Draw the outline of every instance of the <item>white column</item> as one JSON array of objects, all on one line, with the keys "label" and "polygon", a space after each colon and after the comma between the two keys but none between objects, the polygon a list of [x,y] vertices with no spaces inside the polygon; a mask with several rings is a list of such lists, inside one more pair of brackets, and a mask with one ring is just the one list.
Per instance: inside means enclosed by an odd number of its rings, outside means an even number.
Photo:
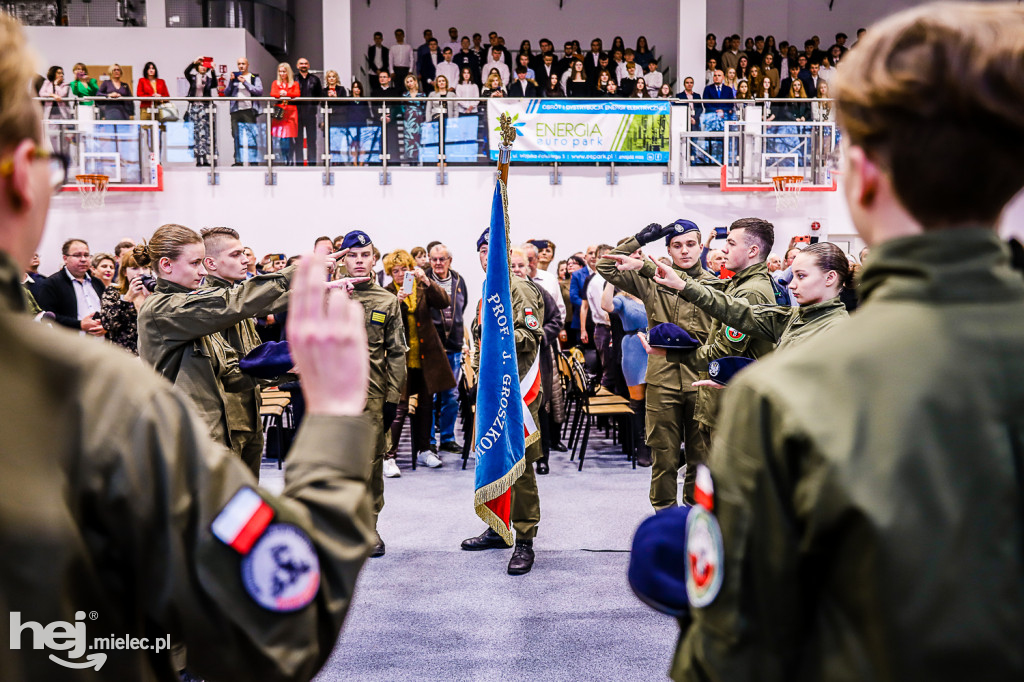
[{"label": "white column", "polygon": [[326,68],[332,68],[337,70],[342,81],[346,86],[352,82],[353,74],[351,27],[351,0],[324,0],[323,5],[323,62]]},{"label": "white column", "polygon": [[166,5],[165,0],[149,0],[146,4],[146,26],[149,28],[164,28],[167,26],[166,19]]},{"label": "white column", "polygon": [[691,76],[695,81],[695,91],[700,92],[703,88],[703,75],[705,71],[705,37],[707,33],[707,0],[679,0],[678,31],[678,53],[675,92],[682,91],[684,77]]}]

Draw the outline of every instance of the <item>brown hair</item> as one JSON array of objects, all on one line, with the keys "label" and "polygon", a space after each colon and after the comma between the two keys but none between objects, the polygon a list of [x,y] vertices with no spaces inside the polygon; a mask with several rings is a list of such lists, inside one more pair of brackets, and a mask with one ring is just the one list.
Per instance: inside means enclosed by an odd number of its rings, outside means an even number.
[{"label": "brown hair", "polygon": [[1019,104],[1024,100],[1024,10],[1008,3],[988,5],[942,2],[900,12],[877,24],[843,59],[832,85],[840,124],[850,144],[861,147],[872,161],[886,168],[900,202],[925,228],[940,228],[970,223],[993,224],[1008,201],[1024,186],[1024,112]]},{"label": "brown hair", "polygon": [[99,263],[105,260],[109,260],[116,265],[117,261],[113,255],[105,252],[94,254],[91,260],[91,267],[94,268],[98,267]]},{"label": "brown hair", "polygon": [[6,152],[27,139],[39,144],[41,131],[39,110],[31,98],[36,94],[30,91],[32,81],[35,76],[34,61],[28,48],[19,22],[6,14],[0,13],[0,152]]},{"label": "brown hair", "polygon": [[202,238],[208,255],[213,251],[222,248],[221,243],[226,239],[240,239],[238,232],[232,228],[221,226],[209,228],[204,228],[199,232]]},{"label": "brown hair", "polygon": [[165,257],[171,260],[178,259],[184,247],[190,244],[204,243],[202,237],[192,229],[176,224],[164,224],[156,230],[148,243],[136,245],[132,252],[135,260],[140,267],[147,267]]},{"label": "brown hair", "polygon": [[741,229],[745,230],[744,241],[748,246],[757,244],[759,247],[758,263],[765,261],[774,244],[774,228],[773,224],[765,220],[757,218],[745,218],[734,221],[728,230]]},{"label": "brown hair", "polygon": [[413,258],[423,255],[428,255],[426,249],[423,247],[417,246],[412,249],[410,253]]},{"label": "brown hair", "polygon": [[71,238],[62,243],[61,251],[63,256],[68,256],[70,252],[70,248],[73,243],[83,243],[88,249],[88,243],[84,239],[78,238]]},{"label": "brown hair", "polygon": [[847,255],[837,245],[827,242],[811,244],[797,255],[807,254],[813,257],[815,266],[824,272],[835,271],[839,277],[840,289],[853,289],[854,272],[850,265]]},{"label": "brown hair", "polygon": [[127,268],[132,267],[139,268],[143,266],[138,263],[132,250],[124,250],[121,255],[118,273],[117,277],[113,286],[123,295],[127,294],[130,282],[127,278]]},{"label": "brown hair", "polygon": [[397,249],[383,258],[383,265],[385,273],[390,275],[393,268],[397,266],[405,266],[409,271],[417,266],[412,255],[408,252],[402,249]]}]

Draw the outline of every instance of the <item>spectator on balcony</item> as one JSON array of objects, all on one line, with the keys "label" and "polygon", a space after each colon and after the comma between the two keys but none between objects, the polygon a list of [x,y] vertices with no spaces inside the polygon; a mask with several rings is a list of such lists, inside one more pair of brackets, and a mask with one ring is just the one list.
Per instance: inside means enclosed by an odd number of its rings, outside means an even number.
[{"label": "spectator on balcony", "polygon": [[766,36],[764,47],[762,51],[761,64],[764,65],[764,60],[768,53],[772,55],[776,65],[779,63],[781,58],[775,36],[770,34]]},{"label": "spectator on balcony", "polygon": [[[468,68],[472,75],[474,82],[479,86],[480,67],[480,63],[475,53],[471,50],[469,38],[463,37],[461,41],[460,51],[453,53],[452,61],[459,69],[461,74],[462,70]],[[461,81],[461,77],[457,81]]]},{"label": "spectator on balcony", "polygon": [[618,48],[608,53],[609,57],[608,69],[613,75],[617,83],[619,81],[618,72],[619,66],[625,62],[624,52]]},{"label": "spectator on balcony", "polygon": [[485,86],[481,93],[481,97],[506,97],[507,93],[503,87],[501,76],[496,68],[492,68],[489,73]]},{"label": "spectator on balcony", "polygon": [[528,60],[532,58],[533,54],[531,42],[527,39],[523,39],[521,43],[518,54],[524,54],[528,56]]},{"label": "spectator on balcony", "polygon": [[736,71],[734,67],[729,67],[725,73],[724,84],[731,88],[735,92],[738,83],[738,79],[736,75]]},{"label": "spectator on balcony", "polygon": [[560,76],[568,72],[569,71],[573,61],[578,58],[582,60],[582,55],[577,55],[574,48],[572,41],[566,41],[564,44],[564,52],[562,57],[556,61],[555,68]]},{"label": "spectator on balcony", "polygon": [[598,75],[597,82],[592,88],[592,94],[596,97],[603,97],[608,95],[608,86],[613,83],[611,76],[607,70],[602,70]]},{"label": "spectator on balcony", "polygon": [[[317,130],[316,118],[319,104],[312,102],[296,104],[298,133],[293,152],[296,162],[301,165],[303,161],[303,149],[305,149],[306,159],[310,165],[320,165],[321,161],[318,151]],[[310,72],[310,61],[306,58],[299,58],[296,63],[297,71],[295,75],[295,82],[299,87],[299,96],[305,98],[319,98],[323,96],[322,82],[318,76]]]},{"label": "spectator on balcony", "polygon": [[837,66],[845,53],[845,48],[837,44],[834,44],[829,48],[828,55],[833,68]]},{"label": "spectator on balcony", "polygon": [[636,46],[634,49],[634,56],[636,63],[638,63],[642,69],[647,70],[649,63],[656,60],[645,36],[642,35],[637,38]]},{"label": "spectator on balcony", "polygon": [[299,153],[297,149],[297,142],[299,122],[296,106],[288,101],[300,96],[300,86],[295,80],[293,70],[289,64],[283,62],[278,64],[277,71],[277,77],[272,85],[270,96],[279,100],[274,106],[282,113],[274,117],[271,124],[271,134],[276,142],[275,155],[279,162],[285,165],[295,165]]},{"label": "spectator on balcony", "polygon": [[586,76],[583,62],[578,60],[574,62],[570,71],[570,76],[567,80],[565,89],[567,97],[574,98],[589,97],[592,93]]},{"label": "spectator on balcony", "polygon": [[655,96],[658,98],[671,99],[673,96],[671,89],[668,83],[663,83],[657,92]]},{"label": "spectator on balcony", "polygon": [[[475,98],[480,97],[480,89],[475,81],[474,72],[469,66],[464,66],[461,70],[460,79],[455,89],[456,98]],[[457,103],[457,108],[461,114],[475,114],[477,111],[477,103],[472,101],[461,101]]]},{"label": "spectator on balcony", "polygon": [[[71,98],[71,85],[65,82],[63,69],[59,66],[52,66],[47,70],[46,78],[39,91],[39,96],[51,99],[43,103],[43,119],[67,120],[72,118],[72,112],[71,107],[67,100]],[[55,144],[54,149],[60,151],[60,147]]]},{"label": "spectator on balcony", "polygon": [[458,108],[452,103],[447,103],[439,101],[435,103],[434,100],[438,100],[455,97],[454,89],[450,87],[447,77],[439,74],[435,79],[435,87],[428,97],[429,101],[427,111],[427,118],[431,120],[440,118],[440,111],[443,105],[445,112],[445,116],[453,118],[458,116]]},{"label": "spectator on balcony", "polygon": [[663,74],[658,70],[659,62],[656,60],[649,60],[646,65],[647,72],[642,75],[647,86],[648,92],[652,97],[656,96],[663,83]]},{"label": "spectator on balcony", "polygon": [[[232,73],[225,90],[224,96],[232,99],[229,105],[234,145],[234,166],[241,166],[245,160],[251,164],[259,162],[260,138],[258,124],[260,109],[259,103],[250,100],[254,97],[262,97],[264,93],[263,83],[260,76],[249,71],[249,60],[245,57],[239,57],[236,63],[238,70]],[[247,149],[247,158],[243,159],[243,147]]]},{"label": "spectator on balcony", "polygon": [[619,97],[620,95],[617,85],[614,80],[610,80],[607,85],[606,97],[613,98]]},{"label": "spectator on balcony", "polygon": [[432,37],[428,40],[426,51],[420,54],[418,61],[417,72],[422,83],[425,94],[433,90],[438,64],[444,61],[443,54],[439,51],[437,40]]},{"label": "spectator on balcony", "polygon": [[694,78],[687,76],[683,82],[684,90],[676,94],[676,97],[681,100],[686,104],[689,114],[689,130],[700,130],[700,118],[703,113],[703,109],[702,105],[698,103],[701,99],[701,95],[694,91]]},{"label": "spectator on balcony", "polygon": [[830,98],[828,81],[820,80],[816,94],[817,100],[811,102],[811,106],[812,120],[820,122],[834,121],[833,109],[831,101],[818,101]]},{"label": "spectator on balcony", "polygon": [[621,36],[615,36],[612,41],[612,43],[608,51],[613,52],[616,50],[623,52],[627,49]]},{"label": "spectator on balcony", "polygon": [[[401,29],[396,29],[394,33],[396,42],[390,48],[390,60],[395,80],[400,83],[404,81],[405,76],[412,72],[415,62],[415,58],[413,48],[405,42],[405,32]],[[389,72],[389,81],[392,75]]]},{"label": "spectator on balcony", "polygon": [[[211,117],[208,112],[208,106],[213,107],[212,103],[206,102],[189,102],[186,117],[193,125],[193,136],[194,154],[197,166],[210,166],[215,140],[213,133],[214,128],[211,124]],[[213,67],[212,61],[208,65],[203,57],[198,57],[185,68],[184,75],[189,82],[188,97],[211,97],[216,83],[216,79],[211,71]]]},{"label": "spectator on balcony", "polygon": [[556,56],[554,52],[553,43],[547,38],[542,38],[539,42],[540,51],[531,57],[530,66],[535,72],[538,86],[546,82],[548,73],[541,73],[544,62],[544,56],[551,56],[551,66],[554,67],[555,59]]},{"label": "spectator on balcony", "polygon": [[769,77],[765,76],[761,80],[761,85],[757,91],[756,98],[762,107],[762,119],[767,122],[775,120],[775,114],[773,110],[773,104],[770,100],[774,95],[773,85]]},{"label": "spectator on balcony", "polygon": [[372,76],[376,76],[381,70],[390,72],[391,68],[390,61],[390,52],[389,48],[383,45],[383,36],[382,32],[378,31],[373,34],[373,43],[368,47],[367,56],[367,67],[369,72]]},{"label": "spectator on balcony", "polygon": [[805,94],[814,91],[813,86],[806,77],[800,75],[798,66],[794,64],[789,71],[790,76],[782,81],[776,93],[777,97],[788,97],[790,92],[792,83],[796,80],[800,80],[802,84],[802,89]]},{"label": "spectator on balcony", "polygon": [[[630,64],[636,64],[635,59],[635,54],[632,49],[626,49],[623,55],[623,61],[616,66],[615,71],[616,80],[621,88],[623,78],[629,77],[627,74],[627,66]],[[631,77],[634,81],[636,76]],[[635,68],[633,73],[636,73]],[[639,73],[643,73],[641,70]]]},{"label": "spectator on balcony", "polygon": [[708,33],[706,37],[706,52],[705,61],[706,63],[714,60],[716,64],[721,60],[721,51],[717,49],[717,39],[716,35],[712,33]]},{"label": "spectator on balcony", "polygon": [[624,64],[626,68],[623,76],[618,79],[618,83],[620,94],[624,97],[632,97],[637,87],[639,82],[642,78],[643,74],[639,66],[634,62],[628,62]]},{"label": "spectator on balcony", "polygon": [[836,71],[833,59],[830,55],[822,59],[819,69],[819,77],[825,81],[830,82]]},{"label": "spectator on balcony", "polygon": [[546,86],[541,93],[543,97],[554,98],[563,98],[566,96],[557,73],[552,73],[548,79]]},{"label": "spectator on balcony", "polygon": [[[369,112],[366,104],[356,99],[348,99],[346,89],[341,84],[339,74],[334,70],[328,70],[324,76],[324,86],[325,106],[330,135],[325,144],[328,153],[332,153],[330,139],[345,140],[344,150],[348,153],[348,162],[358,166],[361,147],[361,128],[366,122]],[[358,81],[354,81],[353,86],[353,98],[362,97],[362,86]],[[325,128],[322,122],[319,127]],[[341,100],[345,100],[336,102],[331,100]],[[362,121],[358,122],[359,117]]]},{"label": "spectator on balcony", "polygon": [[719,69],[714,72],[712,84],[706,86],[702,94],[702,98],[705,102],[704,107],[707,112],[717,112],[719,117],[723,117],[726,112],[732,111],[732,104],[714,103],[708,103],[709,100],[730,100],[734,98],[734,92],[732,88],[724,84],[724,73]]},{"label": "spectator on balcony", "polygon": [[644,78],[641,77],[636,79],[634,88],[632,94],[628,95],[623,95],[632,98],[652,98],[647,88]]},{"label": "spectator on balcony", "polygon": [[470,49],[476,57],[478,65],[482,65],[486,61],[487,49],[482,44],[482,37],[480,33],[474,33],[472,37],[472,45]]},{"label": "spectator on balcony", "polygon": [[442,52],[443,57],[443,61],[437,64],[435,68],[435,79],[441,76],[444,76],[450,90],[454,91],[454,85],[459,81],[460,75],[460,68],[453,60],[453,54],[450,48],[446,46]]},{"label": "spectator on balcony", "polygon": [[[441,46],[442,50],[446,47],[451,48],[453,55],[459,51],[461,47],[461,42],[459,38],[459,33],[457,27],[451,26],[448,30],[449,42]],[[468,38],[462,38],[466,40],[468,46]]]},{"label": "spectator on balcony", "polygon": [[529,53],[519,52],[516,58],[516,70],[520,66],[526,67],[526,79],[532,82],[530,83],[536,87],[537,84],[535,71],[530,67],[530,57]]},{"label": "spectator on balcony", "polygon": [[535,74],[534,79],[539,90],[546,89],[552,75],[560,76],[555,65],[554,53],[549,51],[542,55],[540,62],[535,70]]},{"label": "spectator on balcony", "polygon": [[811,118],[811,107],[803,81],[797,78],[791,81],[786,99],[794,101],[781,103],[776,108],[778,112],[776,118],[777,120],[782,121],[804,122]]},{"label": "spectator on balcony", "polygon": [[591,48],[583,60],[584,68],[588,77],[592,76],[598,72],[601,68],[607,68],[600,65],[601,54],[605,54],[602,49],[602,41],[598,38],[591,40]]},{"label": "spectator on balcony", "polygon": [[750,70],[749,68],[747,79],[751,85],[751,90],[754,91],[761,85],[764,73],[759,65],[751,65]]},{"label": "spectator on balcony", "polygon": [[530,98],[535,97],[537,93],[534,85],[528,78],[528,68],[522,65],[516,66],[516,78],[510,85],[508,89],[508,96],[518,98]]},{"label": "spectator on balcony", "polygon": [[736,69],[737,82],[744,79],[749,79],[749,75],[750,63],[748,58],[745,54],[740,56]]},{"label": "spectator on balcony", "polygon": [[[158,76],[158,70],[154,62],[150,61],[143,68],[143,74],[137,82],[136,97],[170,97],[166,82]],[[157,108],[165,102],[159,100],[140,103],[140,120],[154,120]]]},{"label": "spectator on balcony", "polygon": [[739,120],[743,120],[744,114],[744,110],[749,104],[753,104],[754,97],[750,89],[750,84],[748,80],[744,79],[738,82],[736,94],[735,95],[736,99],[745,101],[737,102],[734,106],[734,116]]},{"label": "spectator on balcony", "polygon": [[509,83],[510,71],[504,60],[504,54],[502,50],[499,46],[492,46],[489,60],[482,66],[482,73],[487,74],[487,80],[489,81],[489,75],[492,69],[497,71],[501,79],[501,84]]},{"label": "spectator on balcony", "polygon": [[[71,83],[71,91],[74,97],[78,98],[79,115],[80,119],[84,113],[87,118],[92,118],[92,107],[95,103],[90,99],[86,99],[96,95],[98,91],[98,85],[96,79],[89,76],[86,67],[82,62],[74,64],[73,71],[75,78]],[[85,114],[80,107],[89,107],[89,114]]]},{"label": "spectator on balcony", "polygon": [[[425,29],[423,32],[423,37],[424,41],[416,50],[416,56],[417,64],[422,57],[430,51],[430,41],[434,40],[436,51],[436,39],[434,39],[431,29]],[[422,78],[422,74],[420,74]]]},{"label": "spectator on balcony", "polygon": [[780,83],[780,71],[775,67],[776,59],[774,53],[765,53],[762,67],[762,73],[772,81],[772,95],[774,96],[778,91]]},{"label": "spectator on balcony", "polygon": [[119,64],[111,64],[108,70],[109,79],[103,81],[100,85],[97,93],[99,97],[104,97],[111,101],[99,103],[100,110],[105,120],[131,120],[134,115],[134,101],[117,101],[124,97],[132,97],[132,92],[129,84],[122,82],[122,70]]},{"label": "spectator on balcony", "polygon": [[713,81],[714,72],[718,69],[717,64],[717,60],[713,59],[709,59],[706,64],[705,79],[704,78],[705,85],[710,85]]},{"label": "spectator on balcony", "polygon": [[738,64],[740,53],[739,49],[740,43],[738,36],[730,36],[724,40],[723,50],[720,64],[723,69],[735,68]]},{"label": "spectator on balcony", "polygon": [[785,55],[780,66],[780,73],[789,73],[791,66],[796,65],[798,61],[798,51],[795,45],[791,45],[787,47]]}]

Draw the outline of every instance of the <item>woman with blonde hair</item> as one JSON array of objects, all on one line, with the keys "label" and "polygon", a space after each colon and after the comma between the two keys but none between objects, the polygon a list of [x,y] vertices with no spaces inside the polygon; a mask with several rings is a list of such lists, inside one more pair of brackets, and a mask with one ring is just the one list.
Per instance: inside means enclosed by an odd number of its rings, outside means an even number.
[{"label": "woman with blonde hair", "polygon": [[138,313],[142,305],[151,293],[149,286],[155,285],[150,269],[139,265],[132,250],[125,250],[122,254],[116,283],[105,290],[101,298],[101,311],[97,318],[107,332],[106,339],[138,356]]},{"label": "woman with blonde hair", "polygon": [[[400,473],[395,459],[406,414],[411,414],[412,432],[412,451],[418,463],[433,468],[440,467],[443,463],[434,450],[431,434],[433,419],[433,394],[451,390],[456,384],[444,347],[431,317],[432,311],[447,308],[450,302],[449,296],[434,279],[428,277],[408,251],[397,249],[383,259],[384,271],[393,278],[388,287],[400,300],[409,348],[407,355],[407,384],[391,427],[392,447],[385,455],[384,477],[399,477]],[[416,406],[410,410],[409,400],[416,395]]]},{"label": "woman with blonde hair", "polygon": [[297,107],[287,101],[301,95],[299,84],[295,81],[293,69],[289,64],[282,62],[277,65],[277,77],[271,87],[270,96],[279,99],[273,109],[271,127],[271,136],[277,141],[275,153],[284,165],[295,165],[297,159],[301,153],[296,142],[298,135],[298,114]]},{"label": "woman with blonde hair", "polygon": [[132,91],[130,85],[121,80],[123,71],[119,64],[111,64],[108,70],[109,79],[105,80],[100,84],[97,95],[114,101],[101,103],[99,106],[105,120],[129,120],[133,118],[135,106],[133,101],[117,101],[123,97],[132,97]]},{"label": "woman with blonde hair", "polygon": [[487,78],[486,85],[481,94],[482,97],[506,97],[507,94],[503,86],[501,77],[498,71],[492,68]]},{"label": "woman with blonde hair", "polygon": [[811,104],[812,119],[815,121],[833,121],[832,101],[822,101],[830,98],[828,81],[819,78],[819,82],[815,100]]},{"label": "woman with blonde hair", "polygon": [[109,288],[114,278],[117,266],[114,256],[108,253],[97,253],[92,257],[91,264],[91,275],[102,282],[105,288]]},{"label": "woman with blonde hair", "polygon": [[[456,97],[445,75],[436,75],[434,82],[434,89],[428,96],[428,100],[437,100]],[[443,102],[429,102],[427,109],[427,119],[432,120],[440,117],[440,110],[444,104]],[[445,116],[454,118],[458,116],[458,108],[453,104],[445,107]]]},{"label": "woman with blonde hair", "polygon": [[787,98],[796,101],[782,103],[777,106],[778,115],[776,120],[785,121],[803,122],[808,120],[811,116],[811,109],[810,102],[806,100],[808,96],[803,87],[803,82],[799,79],[794,79],[791,83]]}]

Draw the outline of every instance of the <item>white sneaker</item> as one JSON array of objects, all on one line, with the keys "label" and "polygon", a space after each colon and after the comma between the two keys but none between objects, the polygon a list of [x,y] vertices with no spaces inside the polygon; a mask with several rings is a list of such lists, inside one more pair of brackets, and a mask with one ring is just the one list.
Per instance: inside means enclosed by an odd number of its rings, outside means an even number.
[{"label": "white sneaker", "polygon": [[417,460],[419,464],[431,468],[436,468],[442,466],[443,462],[438,456],[431,451],[427,450],[419,453],[417,456]]},{"label": "white sneaker", "polygon": [[388,457],[383,459],[383,476],[389,478],[396,478],[401,476],[400,470],[396,462],[395,458]]}]

